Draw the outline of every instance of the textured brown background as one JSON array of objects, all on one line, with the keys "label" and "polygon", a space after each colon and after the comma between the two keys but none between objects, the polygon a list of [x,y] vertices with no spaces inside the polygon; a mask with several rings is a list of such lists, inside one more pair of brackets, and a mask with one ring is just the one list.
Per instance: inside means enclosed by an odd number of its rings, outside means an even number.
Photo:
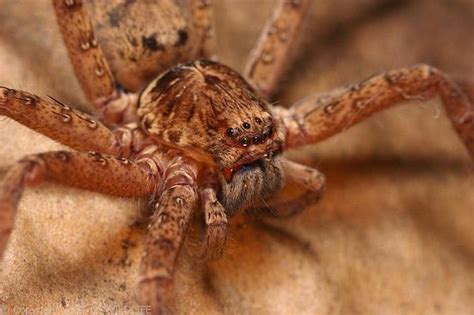
[{"label": "textured brown background", "polygon": [[[424,104],[414,103],[385,112],[343,134],[309,149],[291,154],[294,159],[318,167],[327,173],[328,187],[324,199],[298,216],[284,220],[261,220],[239,217],[234,220],[226,255],[220,262],[204,263],[195,257],[199,243],[199,228],[195,224],[185,245],[176,280],[176,306],[180,313],[279,314],[471,314],[474,307],[474,180],[472,165],[444,115],[441,104],[437,100]],[[21,202],[15,230],[0,269],[0,300],[10,307],[50,308],[63,312],[83,311],[100,312],[133,305],[133,294],[144,229],[132,225],[139,209],[139,201],[114,198],[88,192],[48,184],[26,191]],[[457,76],[474,78],[474,0],[454,0],[381,1],[376,0],[320,0],[313,6],[297,61],[282,87],[279,99],[286,106],[305,95],[360,80],[378,71],[419,62],[429,63]],[[56,97],[81,108],[86,108],[71,70],[48,1],[0,0],[0,84]],[[219,48],[223,61],[240,69],[274,1],[226,0],[217,3]],[[0,174],[23,154],[59,148],[57,144],[3,117],[0,121]]]}]

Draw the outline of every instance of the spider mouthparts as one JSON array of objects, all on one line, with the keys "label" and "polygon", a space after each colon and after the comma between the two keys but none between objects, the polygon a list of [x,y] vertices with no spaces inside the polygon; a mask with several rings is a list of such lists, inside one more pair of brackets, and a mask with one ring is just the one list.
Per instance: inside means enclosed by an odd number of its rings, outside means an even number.
[{"label": "spider mouthparts", "polygon": [[232,180],[234,173],[242,169],[243,165],[244,164],[238,164],[240,165],[236,165],[229,167],[227,167],[223,169],[223,173],[224,177],[228,184]]},{"label": "spider mouthparts", "polygon": [[228,167],[223,169],[223,173],[224,177],[228,184],[229,183],[232,179],[234,172],[241,168],[239,167]]}]

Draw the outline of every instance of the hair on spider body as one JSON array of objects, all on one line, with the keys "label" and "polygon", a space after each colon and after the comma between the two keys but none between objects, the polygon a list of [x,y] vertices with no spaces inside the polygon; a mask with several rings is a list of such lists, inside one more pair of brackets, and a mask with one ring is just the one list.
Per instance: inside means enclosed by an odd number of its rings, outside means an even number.
[{"label": "hair on spider body", "polygon": [[227,211],[228,215],[232,215],[238,210],[244,210],[248,208],[268,207],[266,200],[281,190],[284,182],[284,174],[279,155],[273,157],[260,159],[252,163],[246,164],[234,173],[231,181],[228,181],[221,172],[220,177],[221,192],[219,195],[219,200]]}]

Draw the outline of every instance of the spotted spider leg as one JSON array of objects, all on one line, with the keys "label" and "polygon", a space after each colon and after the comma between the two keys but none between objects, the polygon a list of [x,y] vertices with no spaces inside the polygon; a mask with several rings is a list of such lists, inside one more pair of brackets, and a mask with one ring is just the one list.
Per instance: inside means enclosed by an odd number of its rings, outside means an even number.
[{"label": "spotted spider leg", "polygon": [[254,88],[267,98],[271,96],[284,73],[288,65],[292,50],[300,32],[311,1],[307,0],[279,0],[275,8],[245,66],[244,76]]},{"label": "spotted spider leg", "polygon": [[201,190],[201,200],[204,213],[206,227],[201,254],[205,259],[218,259],[222,257],[227,239],[227,229],[228,219],[224,208],[217,199],[216,193],[216,189],[212,187],[206,187]]},{"label": "spotted spider leg", "polygon": [[416,65],[410,68],[403,68],[376,75],[355,85],[319,95],[310,96],[299,102],[288,110],[281,108],[274,108],[275,114],[281,118],[287,132],[286,145],[288,149],[312,143],[316,143],[345,130],[375,113],[404,101],[415,100],[426,101],[438,94],[443,102],[446,113],[459,136],[464,143],[470,155],[474,158],[474,104],[462,90],[442,72],[427,65]]},{"label": "spotted spider leg", "polygon": [[86,153],[80,152],[57,151],[27,156],[15,164],[7,173],[0,185],[0,258],[5,248],[14,223],[17,205],[23,190],[26,186],[39,183],[46,180],[69,186],[122,197],[143,197],[152,194],[156,186],[156,178],[139,165],[127,159],[93,152]]},{"label": "spotted spider leg", "polygon": [[[73,109],[53,98],[47,100],[32,94],[0,86],[0,114],[9,117],[26,126],[74,149],[82,151],[95,150],[88,153],[58,152],[48,153],[26,157],[15,165],[7,174],[0,185],[0,255],[6,245],[13,224],[18,200],[25,185],[45,179],[72,186],[122,196],[142,196],[150,193],[150,172],[122,157],[129,156],[134,139],[138,138],[133,128],[124,127],[114,133],[105,126],[88,115]],[[119,157],[104,156],[100,153],[114,155]],[[132,133],[129,137],[126,133]]]},{"label": "spotted spider leg", "polygon": [[182,246],[192,213],[197,204],[198,198],[196,177],[198,170],[196,165],[190,160],[186,160],[178,157],[171,161],[164,173],[162,189],[158,192],[159,198],[156,204],[154,213],[151,219],[144,245],[144,250],[140,266],[137,293],[137,299],[140,304],[150,306],[152,314],[168,313],[168,301],[172,300],[169,295],[179,253]]},{"label": "spotted spider leg", "polygon": [[205,169],[201,175],[202,181],[200,192],[201,207],[204,214],[205,224],[205,231],[201,251],[201,256],[206,259],[212,259],[214,260],[222,257],[224,250],[227,237],[227,227],[228,221],[225,209],[222,204],[218,201],[217,194],[220,184],[216,175],[211,169]]},{"label": "spotted spider leg", "polygon": [[59,27],[77,78],[88,100],[98,115],[106,122],[115,124],[125,122],[129,122],[134,120],[137,101],[137,94],[119,92],[116,87],[116,83],[112,73],[95,36],[91,22],[84,7],[82,0],[52,0],[54,7]]},{"label": "spotted spider leg", "polygon": [[87,151],[91,150],[107,154],[115,154],[121,151],[118,137],[104,125],[90,116],[72,108],[51,97],[48,99],[41,98],[33,94],[4,87],[0,87],[0,114],[11,118],[27,127],[45,135],[54,140],[79,151]]},{"label": "spotted spider leg", "polygon": [[267,211],[273,216],[284,217],[292,215],[302,211],[309,204],[314,204],[322,195],[325,189],[325,176],[318,170],[283,158],[281,161],[285,176],[283,188],[275,197],[268,201]]},{"label": "spotted spider leg", "polygon": [[216,44],[214,28],[214,16],[212,0],[191,0],[191,9],[194,16],[194,28],[199,29],[203,29],[205,35],[200,46],[200,57],[213,60],[217,60],[216,51]]}]

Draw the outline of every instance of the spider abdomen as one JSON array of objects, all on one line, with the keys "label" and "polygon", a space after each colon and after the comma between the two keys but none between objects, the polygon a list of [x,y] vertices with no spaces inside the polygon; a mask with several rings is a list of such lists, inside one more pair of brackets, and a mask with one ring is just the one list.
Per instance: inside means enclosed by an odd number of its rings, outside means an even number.
[{"label": "spider abdomen", "polygon": [[131,91],[137,91],[159,74],[171,66],[180,62],[186,62],[198,58],[204,54],[202,45],[211,35],[206,27],[208,8],[204,5],[198,5],[192,2],[183,1],[179,3],[171,0],[155,1],[134,1],[115,0],[111,1],[93,1],[87,5],[93,18],[94,28],[99,41],[113,73],[120,84]]}]

